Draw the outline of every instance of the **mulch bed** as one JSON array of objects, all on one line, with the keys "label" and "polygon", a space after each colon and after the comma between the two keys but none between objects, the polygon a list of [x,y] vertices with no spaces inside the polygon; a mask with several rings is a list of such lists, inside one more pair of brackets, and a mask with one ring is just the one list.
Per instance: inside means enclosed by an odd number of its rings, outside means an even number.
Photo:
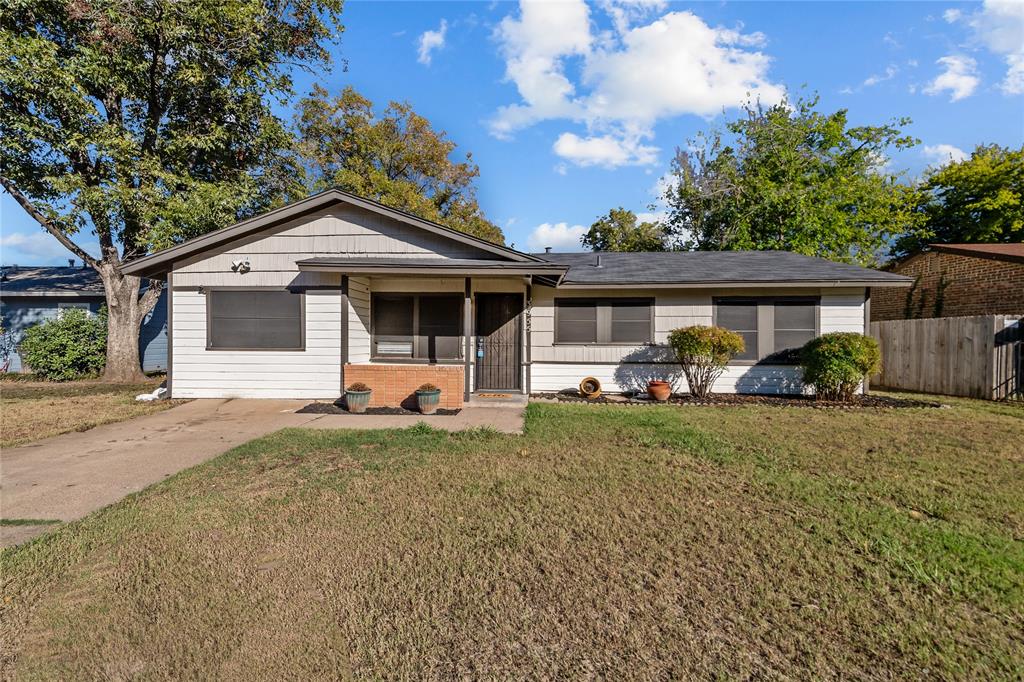
[{"label": "mulch bed", "polygon": [[671,397],[668,401],[660,402],[636,396],[622,395],[603,395],[595,399],[583,398],[576,390],[557,393],[534,394],[534,397],[561,402],[618,405],[656,405],[729,406],[756,405],[786,407],[800,407],[816,409],[900,408],[938,408],[943,407],[942,403],[909,399],[903,399],[876,395],[856,396],[852,402],[840,402],[817,400],[812,396],[788,395],[713,394],[708,401],[700,401],[689,395],[678,394]]},{"label": "mulch bed", "polygon": [[[296,411],[297,413],[310,414],[339,414],[348,415],[353,414],[346,409],[343,402],[336,403],[315,402],[305,406]],[[370,415],[416,415],[423,416],[420,412],[399,407],[369,407],[361,414]],[[461,409],[452,409],[438,408],[434,414],[444,416],[458,415]]]}]

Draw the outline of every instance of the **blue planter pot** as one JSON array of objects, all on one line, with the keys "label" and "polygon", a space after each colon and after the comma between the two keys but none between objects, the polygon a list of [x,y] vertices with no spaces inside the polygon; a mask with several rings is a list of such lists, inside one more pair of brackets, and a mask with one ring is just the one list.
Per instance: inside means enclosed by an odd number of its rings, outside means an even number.
[{"label": "blue planter pot", "polygon": [[345,391],[346,404],[349,411],[353,413],[364,413],[368,406],[372,391]]},{"label": "blue planter pot", "polygon": [[440,389],[433,391],[416,391],[417,402],[419,409],[422,414],[434,414],[439,406],[439,401],[441,393]]}]

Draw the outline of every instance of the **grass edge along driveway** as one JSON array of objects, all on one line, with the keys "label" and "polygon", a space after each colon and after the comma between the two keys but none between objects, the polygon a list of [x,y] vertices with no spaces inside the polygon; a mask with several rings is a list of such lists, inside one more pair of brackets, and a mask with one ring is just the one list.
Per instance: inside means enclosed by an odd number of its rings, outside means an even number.
[{"label": "grass edge along driveway", "polygon": [[167,679],[200,674],[229,678],[380,676],[451,677],[658,676],[930,678],[935,677],[1011,677],[1024,666],[1024,508],[1019,495],[1023,461],[1012,440],[1024,430],[1024,409],[969,401],[953,401],[950,409],[832,411],[770,408],[627,408],[533,404],[528,409],[526,435],[520,438],[479,431],[451,434],[420,427],[398,431],[286,430],[251,442],[28,545],[3,553],[3,673],[34,677],[147,677]]}]

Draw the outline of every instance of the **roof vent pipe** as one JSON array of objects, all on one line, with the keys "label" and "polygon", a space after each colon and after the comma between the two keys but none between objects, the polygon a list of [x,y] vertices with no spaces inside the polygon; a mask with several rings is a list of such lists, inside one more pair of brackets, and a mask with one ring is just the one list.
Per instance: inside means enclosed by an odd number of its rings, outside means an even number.
[{"label": "roof vent pipe", "polygon": [[544,247],[544,252],[547,253],[551,253],[552,251],[552,247],[548,246]]},{"label": "roof vent pipe", "polygon": [[603,267],[602,262],[602,256],[601,254],[597,254],[597,259],[596,266],[597,268],[601,268]]},{"label": "roof vent pipe", "polygon": [[75,266],[75,260],[73,259],[68,259],[68,263],[70,268],[74,268]]}]

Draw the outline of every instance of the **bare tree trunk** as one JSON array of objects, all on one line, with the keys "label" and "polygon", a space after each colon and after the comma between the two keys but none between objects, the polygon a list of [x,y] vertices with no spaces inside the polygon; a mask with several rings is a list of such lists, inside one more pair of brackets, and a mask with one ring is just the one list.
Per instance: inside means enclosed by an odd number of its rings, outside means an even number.
[{"label": "bare tree trunk", "polygon": [[123,275],[110,263],[100,262],[98,269],[104,284],[108,309],[107,357],[103,379],[108,382],[127,383],[144,381],[145,376],[141,368],[139,349],[139,333],[142,320],[155,306],[162,288],[159,282],[154,282],[140,299],[141,278]]}]

